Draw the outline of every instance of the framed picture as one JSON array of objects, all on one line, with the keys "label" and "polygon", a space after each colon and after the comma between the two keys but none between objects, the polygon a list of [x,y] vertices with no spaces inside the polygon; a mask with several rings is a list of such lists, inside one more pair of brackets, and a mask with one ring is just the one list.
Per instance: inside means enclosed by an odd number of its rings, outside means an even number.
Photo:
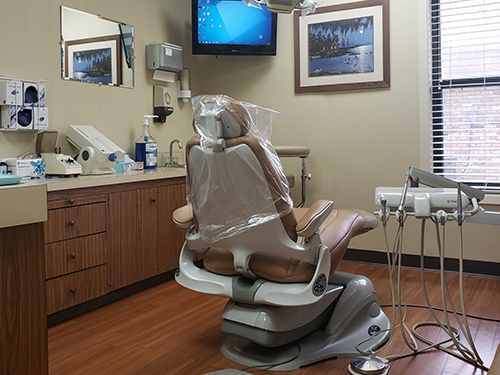
[{"label": "framed picture", "polygon": [[74,40],[65,42],[65,69],[64,76],[69,79],[74,80],[93,83],[111,85],[121,85],[121,62],[120,35],[111,35],[111,36]]},{"label": "framed picture", "polygon": [[299,10],[294,12],[295,61],[295,93],[301,93],[390,87],[389,30],[389,0],[368,0],[359,2],[316,8],[316,13],[302,17]]}]

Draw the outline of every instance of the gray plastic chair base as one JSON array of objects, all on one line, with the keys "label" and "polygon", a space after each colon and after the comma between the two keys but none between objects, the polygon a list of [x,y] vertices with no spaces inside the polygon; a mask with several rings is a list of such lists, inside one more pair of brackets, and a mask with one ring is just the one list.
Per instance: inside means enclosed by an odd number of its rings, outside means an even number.
[{"label": "gray plastic chair base", "polygon": [[230,360],[245,366],[274,371],[291,371],[319,361],[331,358],[349,358],[359,356],[358,344],[370,337],[368,341],[360,346],[361,350],[368,351],[369,348],[376,350],[386,343],[390,337],[390,324],[389,320],[377,303],[372,284],[369,280],[361,276],[347,274],[339,272],[330,281],[337,281],[337,284],[346,286],[333,311],[327,325],[289,344],[272,348],[259,345],[244,337],[230,336],[224,341],[220,349],[222,354]]}]

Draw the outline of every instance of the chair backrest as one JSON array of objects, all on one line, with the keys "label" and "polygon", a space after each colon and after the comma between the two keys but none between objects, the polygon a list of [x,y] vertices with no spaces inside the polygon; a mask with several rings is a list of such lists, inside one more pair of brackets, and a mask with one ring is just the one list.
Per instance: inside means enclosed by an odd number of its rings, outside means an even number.
[{"label": "chair backrest", "polygon": [[[295,241],[297,237],[295,231],[296,221],[292,209],[292,203],[280,161],[268,140],[259,138],[263,132],[259,132],[250,112],[245,105],[225,96],[205,96],[195,104],[194,127],[199,136],[189,140],[186,149],[188,173],[188,198],[191,202],[199,231],[204,239],[211,243],[215,243],[227,237],[231,237],[272,220],[283,218],[282,222],[289,237]],[[265,109],[257,107],[261,114]]]}]

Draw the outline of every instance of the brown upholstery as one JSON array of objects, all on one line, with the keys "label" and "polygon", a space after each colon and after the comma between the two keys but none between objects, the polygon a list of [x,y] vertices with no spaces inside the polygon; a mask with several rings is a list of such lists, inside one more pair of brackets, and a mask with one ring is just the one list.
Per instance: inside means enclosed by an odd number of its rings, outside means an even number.
[{"label": "brown upholstery", "polygon": [[[353,210],[333,210],[320,227],[320,236],[322,243],[330,249],[331,261],[330,277],[332,275],[343,257],[348,246],[350,239],[375,227],[378,222],[364,219],[373,216],[363,211]],[[279,282],[309,282],[314,274],[315,266],[308,263],[287,257],[272,256],[258,253],[253,255],[250,261],[250,268],[256,276]],[[238,273],[234,270],[232,253],[222,248],[211,248],[205,253],[204,262],[205,269],[215,273],[226,275],[235,275]],[[307,208],[293,209],[299,220],[307,212]]]}]

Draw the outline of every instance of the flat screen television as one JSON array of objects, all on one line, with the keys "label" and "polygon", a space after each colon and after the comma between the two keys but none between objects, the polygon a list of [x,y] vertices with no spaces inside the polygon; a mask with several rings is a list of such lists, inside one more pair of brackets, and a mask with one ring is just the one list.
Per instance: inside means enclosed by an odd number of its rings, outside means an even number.
[{"label": "flat screen television", "polygon": [[192,14],[193,38],[192,50],[193,54],[226,55],[276,55],[276,44],[277,14],[269,12],[264,5],[261,9],[248,6],[241,0],[192,0]]}]

